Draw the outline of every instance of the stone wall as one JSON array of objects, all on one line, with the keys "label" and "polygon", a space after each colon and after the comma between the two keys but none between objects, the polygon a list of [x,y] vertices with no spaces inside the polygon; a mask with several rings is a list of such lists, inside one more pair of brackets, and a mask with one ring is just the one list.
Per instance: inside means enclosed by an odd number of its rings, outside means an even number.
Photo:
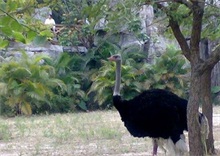
[{"label": "stone wall", "polygon": [[25,51],[30,55],[34,55],[36,53],[43,53],[48,55],[52,57],[56,57],[60,55],[59,54],[63,52],[67,52],[72,53],[72,52],[77,53],[87,53],[87,49],[84,47],[78,46],[74,47],[70,47],[58,45],[54,45],[49,42],[47,42],[44,44],[40,45],[28,44],[24,44],[15,42],[11,42],[8,48],[0,52],[5,53],[6,56],[15,55],[16,55],[21,51]]}]

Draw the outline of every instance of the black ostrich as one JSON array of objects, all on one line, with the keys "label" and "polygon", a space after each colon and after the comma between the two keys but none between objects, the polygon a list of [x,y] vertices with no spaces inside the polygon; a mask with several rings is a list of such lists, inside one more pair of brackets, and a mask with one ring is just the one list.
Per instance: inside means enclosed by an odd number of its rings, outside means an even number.
[{"label": "black ostrich", "polygon": [[148,137],[152,138],[154,146],[153,155],[157,155],[157,149],[158,145],[163,148],[163,144],[167,144],[168,150],[172,155],[179,155],[184,152],[188,151],[183,132],[185,130],[187,130],[187,117],[186,113],[187,109],[187,100],[181,98],[169,91],[160,89],[155,89],[147,90],[132,99],[128,101],[121,98],[120,94],[121,72],[121,55],[117,54],[107,58],[111,61],[116,61],[116,79],[113,96],[113,103],[118,111],[125,126],[132,136],[137,137]]}]

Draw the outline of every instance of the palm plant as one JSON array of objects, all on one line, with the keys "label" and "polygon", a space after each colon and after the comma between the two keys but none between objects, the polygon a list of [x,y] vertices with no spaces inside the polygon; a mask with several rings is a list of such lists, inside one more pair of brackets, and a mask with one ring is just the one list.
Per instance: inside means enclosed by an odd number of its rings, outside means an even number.
[{"label": "palm plant", "polygon": [[[89,94],[95,91],[95,95],[94,100],[99,103],[98,104],[104,108],[111,108],[112,106],[112,92],[115,80],[114,75],[115,77],[115,69],[116,67],[114,63],[108,61],[102,60],[102,62],[103,66],[100,68],[98,72],[94,73],[93,72],[92,79],[93,82],[88,93]],[[138,62],[137,64],[133,57],[128,58],[130,54],[124,53],[122,53],[123,57],[125,58],[122,67],[122,80],[121,87],[125,88],[123,89],[122,90],[122,95],[123,93],[125,99],[129,99],[135,95],[139,92],[140,92],[141,85],[136,79],[139,74],[138,66]]]},{"label": "palm plant", "polygon": [[32,110],[41,107],[41,105],[45,103],[52,107],[52,105],[50,101],[54,95],[52,91],[53,88],[58,88],[62,91],[66,90],[65,84],[60,80],[55,77],[55,71],[53,67],[43,63],[45,59],[50,59],[48,56],[40,54],[35,55],[30,57],[24,52],[22,52],[20,57],[13,57],[8,61],[4,61],[0,63],[0,96],[3,101],[13,109],[15,110],[17,114],[24,114],[28,115],[32,114]]},{"label": "palm plant", "polygon": [[[122,93],[125,99],[129,99],[137,94],[142,91],[151,88],[155,88],[166,89],[171,91],[179,95],[184,97],[187,90],[189,86],[187,79],[187,74],[189,70],[186,60],[179,51],[171,47],[168,47],[167,50],[160,58],[156,59],[155,64],[148,64],[143,62],[144,56],[140,53],[122,53],[123,60],[122,67],[122,76],[121,81]],[[95,92],[95,99],[101,106],[105,108],[107,107],[111,107],[111,100],[112,92],[114,84],[115,68],[115,64],[108,61],[102,61],[102,66],[97,73],[93,73],[92,78],[93,82],[88,93]]]},{"label": "palm plant", "polygon": [[144,71],[141,79],[142,79],[144,83],[143,84],[144,88],[154,88],[167,89],[175,93],[180,96],[185,97],[187,91],[189,87],[189,76],[188,74],[190,69],[189,64],[182,54],[181,55],[181,51],[176,50],[174,47],[170,46],[169,48],[168,46],[166,52],[156,59],[154,64],[150,65],[145,65],[142,67],[142,71]]},{"label": "palm plant", "polygon": [[54,91],[57,95],[53,98],[53,102],[58,104],[57,105],[57,111],[61,111],[66,112],[73,111],[77,106],[84,110],[87,110],[86,105],[87,97],[85,91],[81,88],[83,88],[83,80],[84,80],[86,76],[84,72],[82,72],[84,67],[84,63],[85,61],[83,57],[79,54],[74,53],[71,57],[71,55],[67,53],[63,53],[53,60],[47,60],[46,63],[54,67],[56,75],[56,77],[63,81],[66,84],[67,88],[65,92],[59,93],[59,90],[55,89]]}]

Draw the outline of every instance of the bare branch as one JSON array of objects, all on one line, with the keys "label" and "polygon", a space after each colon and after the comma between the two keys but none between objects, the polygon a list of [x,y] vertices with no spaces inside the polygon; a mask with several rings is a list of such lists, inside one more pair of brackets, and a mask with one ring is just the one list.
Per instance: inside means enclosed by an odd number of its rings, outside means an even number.
[{"label": "bare branch", "polygon": [[212,51],[208,59],[201,64],[198,68],[198,73],[200,74],[205,73],[203,72],[209,69],[213,69],[216,64],[220,61],[220,44],[218,44]]},{"label": "bare branch", "polygon": [[190,44],[191,52],[191,60],[196,60],[195,63],[199,63],[198,62],[200,58],[199,53],[199,45],[201,37],[202,27],[202,21],[204,10],[204,1],[201,3],[195,0],[191,0],[193,4],[192,9],[193,15],[192,28]]},{"label": "bare branch", "polygon": [[192,3],[190,1],[184,0],[172,0],[175,2],[183,4],[189,8],[192,8]]},{"label": "bare branch", "polygon": [[169,12],[170,10],[166,8],[166,7],[159,3],[157,4],[158,8],[159,8],[165,11],[167,15],[169,18],[169,25],[171,28],[176,39],[180,46],[182,51],[183,51],[183,53],[188,60],[190,60],[190,50],[189,45],[188,45],[184,35],[183,34],[180,29],[180,27],[177,21],[174,20],[172,16],[169,15]]},{"label": "bare branch", "polygon": [[178,42],[183,52],[183,53],[188,60],[190,60],[190,50],[189,45],[188,45],[186,40],[180,29],[179,24],[170,17],[169,24],[172,30],[174,35]]},{"label": "bare branch", "polygon": [[218,44],[212,51],[212,52],[208,60],[208,61],[212,62],[213,66],[220,61],[220,44]]}]

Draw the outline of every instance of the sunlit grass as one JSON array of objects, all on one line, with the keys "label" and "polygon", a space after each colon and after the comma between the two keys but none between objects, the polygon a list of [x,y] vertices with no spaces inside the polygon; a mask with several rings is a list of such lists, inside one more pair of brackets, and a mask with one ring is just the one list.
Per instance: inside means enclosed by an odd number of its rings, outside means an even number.
[{"label": "sunlit grass", "polygon": [[[0,118],[0,155],[24,155],[28,156],[39,155],[50,155],[81,156],[85,155],[94,156],[112,155],[117,156],[136,155],[134,156],[151,155],[152,147],[151,141],[148,137],[147,139],[132,138],[123,125],[117,112],[115,111],[102,111],[104,112],[97,111],[97,112],[66,114],[59,114],[40,116],[5,118]],[[214,126],[215,143],[216,147],[220,148],[220,130],[219,132],[220,125]],[[220,107],[214,109],[214,113],[219,113]],[[164,155],[164,153],[159,149],[159,155]]]}]

